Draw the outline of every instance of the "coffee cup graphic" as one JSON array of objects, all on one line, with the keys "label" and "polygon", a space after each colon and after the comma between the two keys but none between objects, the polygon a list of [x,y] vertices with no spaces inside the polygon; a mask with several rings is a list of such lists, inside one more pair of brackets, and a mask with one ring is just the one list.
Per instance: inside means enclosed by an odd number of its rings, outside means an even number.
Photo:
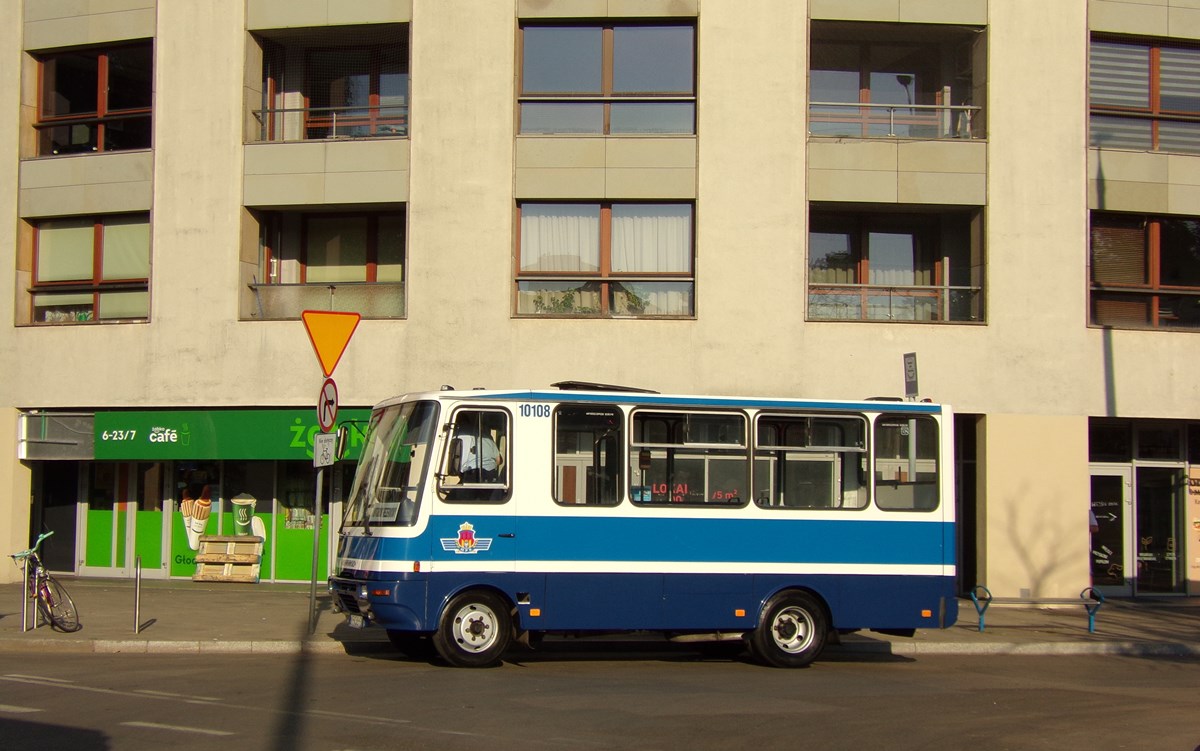
[{"label": "coffee cup graphic", "polygon": [[256,497],[243,493],[231,498],[231,506],[233,518],[233,535],[238,536],[249,536],[253,534],[252,522],[256,504]]}]

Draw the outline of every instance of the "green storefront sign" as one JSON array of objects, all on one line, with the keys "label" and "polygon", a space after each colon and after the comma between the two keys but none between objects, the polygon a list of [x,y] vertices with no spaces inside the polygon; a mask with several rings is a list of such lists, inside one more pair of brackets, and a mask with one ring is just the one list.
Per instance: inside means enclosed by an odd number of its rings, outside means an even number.
[{"label": "green storefront sign", "polygon": [[[201,410],[96,412],[95,417],[95,459],[100,460],[129,460],[152,461],[184,459],[230,459],[297,460],[312,459],[314,437],[320,430],[313,409],[203,411]],[[338,424],[352,424],[345,459],[356,460],[361,450],[362,433],[370,416],[370,409],[344,409],[339,412]]]},{"label": "green storefront sign", "polygon": [[[314,437],[320,432],[313,409],[126,411],[96,412],[94,420],[96,461],[177,462],[176,467],[187,468],[191,463],[218,460],[312,461]],[[125,535],[135,535],[135,550],[146,567],[165,564],[170,576],[190,576],[195,572],[196,536],[235,528],[229,500],[218,514],[216,487],[212,486],[212,515],[194,519],[187,514],[192,502],[186,494],[174,499],[179,512],[167,516],[161,511],[136,511],[136,526],[127,531],[128,504],[117,504],[108,509],[89,509],[85,535],[88,551],[84,565],[125,567]],[[265,538],[262,552],[263,576],[273,567],[277,580],[308,579],[311,566],[314,519],[295,518],[296,509],[275,509],[268,503],[252,510],[254,530]],[[370,416],[370,409],[341,409],[337,424],[350,426],[343,461],[355,462],[361,453],[363,434]],[[328,559],[327,541],[322,534],[320,553],[321,566]],[[168,550],[162,550],[163,522],[169,523]],[[328,515],[322,514],[322,526],[327,529]]]}]

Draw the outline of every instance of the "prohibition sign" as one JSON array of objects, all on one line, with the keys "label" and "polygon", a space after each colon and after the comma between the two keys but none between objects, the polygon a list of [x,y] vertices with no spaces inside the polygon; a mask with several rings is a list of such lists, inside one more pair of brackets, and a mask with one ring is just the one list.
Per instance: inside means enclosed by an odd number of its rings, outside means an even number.
[{"label": "prohibition sign", "polygon": [[335,426],[338,407],[338,394],[336,382],[330,377],[325,379],[319,397],[317,407],[317,415],[318,423],[322,432],[328,433]]}]

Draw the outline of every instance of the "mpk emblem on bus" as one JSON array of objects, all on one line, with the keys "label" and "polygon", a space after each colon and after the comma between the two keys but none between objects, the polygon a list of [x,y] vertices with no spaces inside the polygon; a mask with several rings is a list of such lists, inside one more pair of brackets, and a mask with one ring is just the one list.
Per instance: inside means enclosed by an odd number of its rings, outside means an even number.
[{"label": "mpk emblem on bus", "polygon": [[459,527],[457,538],[439,538],[444,551],[453,552],[457,555],[472,554],[489,550],[493,538],[476,538],[473,524],[468,521],[462,523]]}]

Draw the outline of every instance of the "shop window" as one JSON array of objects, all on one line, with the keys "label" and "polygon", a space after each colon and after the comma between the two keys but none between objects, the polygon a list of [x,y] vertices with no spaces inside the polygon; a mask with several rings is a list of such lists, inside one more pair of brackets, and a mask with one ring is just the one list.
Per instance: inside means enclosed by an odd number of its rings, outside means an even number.
[{"label": "shop window", "polygon": [[150,229],[147,214],[133,214],[48,220],[35,223],[35,260],[30,291],[34,323],[54,324],[147,319],[149,315]]},{"label": "shop window", "polygon": [[937,509],[939,494],[938,441],[938,424],[930,417],[882,416],[875,421],[875,480],[876,504],[886,511],[929,511]]},{"label": "shop window", "polygon": [[1090,311],[1092,325],[1133,329],[1200,329],[1200,220],[1193,218],[1178,218],[1093,212],[1091,218],[1090,279]]},{"label": "shop window", "polygon": [[691,134],[695,132],[695,28],[693,24],[633,23],[602,25],[524,25],[521,30],[521,53],[519,110],[521,134]]},{"label": "shop window", "polygon": [[569,317],[692,317],[694,310],[693,244],[693,214],[691,204],[645,203],[523,203],[519,208],[519,254],[516,287],[517,315]]},{"label": "shop window", "polygon": [[1200,46],[1193,42],[1156,42],[1098,37],[1091,40],[1089,78],[1090,114],[1090,142],[1092,146],[1106,148],[1200,153],[1200,83],[1195,74],[1200,65]]},{"label": "shop window", "polygon": [[397,318],[405,316],[406,218],[403,206],[389,211],[363,212],[254,212],[259,222],[261,267],[251,288],[255,295],[254,316],[266,319],[298,319],[304,310],[311,309],[356,312],[367,318]]},{"label": "shop window", "polygon": [[153,48],[150,41],[109,48],[85,49],[39,55],[40,93],[37,121],[34,126],[38,134],[38,152],[40,156],[146,149],[151,147],[153,83]]},{"label": "shop window", "polygon": [[623,448],[622,413],[614,407],[563,405],[555,411],[554,499],[561,504],[617,505],[621,499],[622,459]]},{"label": "shop window", "polygon": [[743,414],[728,414],[638,411],[633,416],[630,450],[631,478],[631,496],[634,503],[641,505],[701,504],[734,507],[745,505],[749,492],[746,420]]},{"label": "shop window", "polygon": [[809,247],[808,320],[833,320],[910,321],[926,323],[983,322],[983,310],[981,213],[976,209],[930,213],[909,212],[899,213],[833,211],[814,206],[810,216]]},{"label": "shop window", "polygon": [[946,138],[980,138],[986,133],[981,105],[986,99],[986,61],[984,29],[971,27],[814,21],[811,29],[809,126],[811,135],[846,137]]},{"label": "shop window", "polygon": [[402,137],[409,133],[409,71],[408,26],[403,24],[382,24],[366,26],[306,28],[256,33],[262,53],[262,103],[254,108],[259,130],[251,138],[260,141],[291,141],[316,139]]},{"label": "shop window", "polygon": [[1092,419],[1089,424],[1089,460],[1093,462],[1130,462],[1133,455],[1132,427],[1129,421],[1111,421]]},{"label": "shop window", "polygon": [[766,508],[808,508],[853,509],[865,507],[869,499],[863,471],[866,458],[867,423],[863,417],[820,415],[765,415],[758,416],[754,468],[755,503]]}]

